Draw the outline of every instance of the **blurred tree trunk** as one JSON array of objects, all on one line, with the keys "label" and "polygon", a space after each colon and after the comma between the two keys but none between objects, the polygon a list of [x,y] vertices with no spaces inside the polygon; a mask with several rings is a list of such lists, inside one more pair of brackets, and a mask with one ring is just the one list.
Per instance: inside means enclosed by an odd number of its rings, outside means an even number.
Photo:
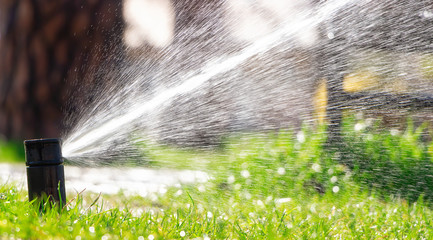
[{"label": "blurred tree trunk", "polygon": [[22,139],[46,137],[59,137],[62,130],[63,110],[75,111],[78,105],[90,101],[92,93],[96,87],[102,84],[105,80],[99,76],[98,67],[116,63],[120,55],[114,53],[116,47],[121,45],[122,30],[121,1],[111,0],[68,0],[64,1],[48,0],[0,0],[0,134],[9,139]]}]

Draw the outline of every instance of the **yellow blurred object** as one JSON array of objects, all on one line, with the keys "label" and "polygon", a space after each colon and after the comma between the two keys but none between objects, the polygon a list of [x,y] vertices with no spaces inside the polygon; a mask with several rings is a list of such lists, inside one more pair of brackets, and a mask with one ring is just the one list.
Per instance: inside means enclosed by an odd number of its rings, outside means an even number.
[{"label": "yellow blurred object", "polygon": [[[382,81],[378,76],[371,72],[367,71],[358,71],[353,73],[348,74],[344,79],[343,86],[344,91],[349,92],[355,92],[376,90],[397,93],[404,93],[408,91],[408,87],[407,83],[404,79],[400,79],[390,82],[386,82]],[[313,102],[315,119],[316,118],[320,124],[323,124],[326,118],[327,96],[326,79],[322,79],[319,84],[315,92]]]},{"label": "yellow blurred object", "polygon": [[315,92],[314,95],[313,103],[314,109],[314,115],[321,125],[322,124],[324,123],[326,116],[327,98],[326,79],[322,79],[319,83],[318,87]]},{"label": "yellow blurred object", "polygon": [[349,92],[356,92],[370,90],[376,89],[380,87],[380,81],[378,76],[371,72],[367,71],[356,71],[358,72],[351,73],[347,75],[344,79],[343,86],[344,91]]},{"label": "yellow blurred object", "polygon": [[[344,79],[343,86],[344,91],[349,92],[355,92],[371,90],[383,90],[382,88],[392,87],[389,90],[393,92],[401,92],[405,91],[406,87],[403,81],[394,82],[392,85],[382,86],[379,77],[373,73],[368,71],[359,71],[348,74]],[[327,96],[326,79],[322,79],[319,84],[315,92],[313,102],[314,110],[314,114],[319,123],[323,124],[326,118]]]}]

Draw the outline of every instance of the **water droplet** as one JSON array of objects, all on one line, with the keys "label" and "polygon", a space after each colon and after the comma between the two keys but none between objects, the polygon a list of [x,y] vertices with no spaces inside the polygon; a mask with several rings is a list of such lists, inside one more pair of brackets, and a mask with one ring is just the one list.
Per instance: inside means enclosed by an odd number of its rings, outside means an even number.
[{"label": "water droplet", "polygon": [[281,199],[277,199],[274,201],[278,204],[290,202],[292,199],[290,198],[279,198]]},{"label": "water droplet", "polygon": [[241,176],[245,178],[251,177],[250,176],[250,174],[248,170],[242,170],[241,172]]},{"label": "water droplet", "polygon": [[313,213],[316,213],[316,205],[314,204],[313,203],[310,207],[310,211]]},{"label": "water droplet", "polygon": [[297,140],[300,144],[301,143],[305,142],[305,137],[304,132],[300,131],[298,132],[296,138],[297,136]]},{"label": "water droplet", "polygon": [[334,186],[332,189],[332,190],[334,193],[338,193],[340,189],[338,186]]},{"label": "water droplet", "polygon": [[365,125],[361,123],[356,123],[354,127],[354,130],[358,132],[364,129]]},{"label": "water droplet", "polygon": [[432,11],[428,11],[427,10],[423,11],[422,17],[423,16],[425,18],[433,18],[433,12]]},{"label": "water droplet", "polygon": [[316,172],[320,172],[321,170],[321,166],[319,164],[315,163],[312,165],[312,169]]},{"label": "water droplet", "polygon": [[165,187],[161,187],[159,190],[159,192],[162,196],[163,195],[167,192],[167,188],[164,186]]},{"label": "water droplet", "polygon": [[230,185],[231,184],[235,182],[235,177],[232,175],[228,177],[227,181]]},{"label": "water droplet", "polygon": [[280,167],[279,169],[278,167],[277,173],[280,175],[284,175],[286,172],[284,168]]},{"label": "water droplet", "polygon": [[266,199],[266,201],[267,203],[273,200],[273,197],[272,196],[268,196]]},{"label": "water droplet", "polygon": [[400,135],[398,134],[401,132],[397,129],[391,129],[390,132],[391,135],[394,136]]},{"label": "water droplet", "polygon": [[263,201],[259,200],[257,200],[256,203],[256,205],[260,207],[264,207],[264,205]]},{"label": "water droplet", "polygon": [[338,177],[337,176],[333,176],[333,178],[332,176],[330,180],[332,184],[333,183],[334,183],[338,181]]}]

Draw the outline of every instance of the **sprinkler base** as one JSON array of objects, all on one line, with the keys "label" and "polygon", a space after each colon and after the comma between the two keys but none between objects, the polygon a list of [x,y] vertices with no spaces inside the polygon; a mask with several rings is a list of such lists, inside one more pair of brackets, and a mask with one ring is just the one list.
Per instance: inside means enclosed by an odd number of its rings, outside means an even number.
[{"label": "sprinkler base", "polygon": [[59,139],[37,139],[33,140],[28,140],[24,141],[26,154],[27,178],[29,197],[29,202],[36,198],[42,199],[47,198],[53,202],[61,203],[63,206],[66,202],[64,172],[63,159],[61,154],[60,143]]}]

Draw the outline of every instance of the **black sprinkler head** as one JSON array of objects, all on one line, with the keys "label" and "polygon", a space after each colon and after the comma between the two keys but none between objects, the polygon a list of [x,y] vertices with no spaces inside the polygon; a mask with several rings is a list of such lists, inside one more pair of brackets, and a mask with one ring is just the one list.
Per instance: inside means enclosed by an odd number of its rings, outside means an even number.
[{"label": "black sprinkler head", "polygon": [[28,191],[29,193],[29,202],[36,198],[48,197],[52,201],[65,205],[66,200],[65,189],[64,170],[63,161],[59,139],[36,139],[32,140],[28,140],[24,141],[26,158]]}]

